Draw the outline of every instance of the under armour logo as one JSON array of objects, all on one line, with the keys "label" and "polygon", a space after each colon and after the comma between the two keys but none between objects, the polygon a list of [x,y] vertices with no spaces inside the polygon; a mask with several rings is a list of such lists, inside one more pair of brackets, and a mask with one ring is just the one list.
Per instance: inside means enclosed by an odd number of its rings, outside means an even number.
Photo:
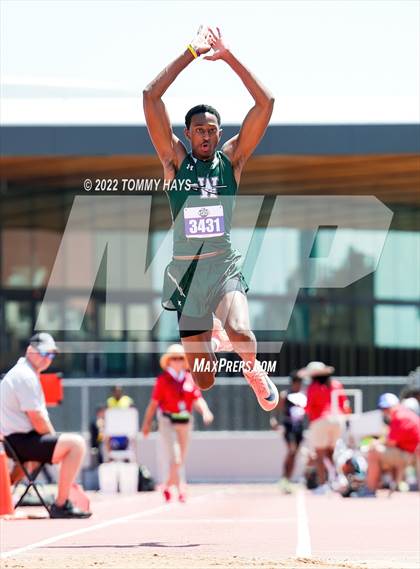
[{"label": "under armour logo", "polygon": [[178,306],[182,306],[180,305],[182,304],[180,300],[178,300]]},{"label": "under armour logo", "polygon": [[186,169],[188,170],[192,170],[190,171],[194,170],[194,166],[191,164],[187,164]]}]

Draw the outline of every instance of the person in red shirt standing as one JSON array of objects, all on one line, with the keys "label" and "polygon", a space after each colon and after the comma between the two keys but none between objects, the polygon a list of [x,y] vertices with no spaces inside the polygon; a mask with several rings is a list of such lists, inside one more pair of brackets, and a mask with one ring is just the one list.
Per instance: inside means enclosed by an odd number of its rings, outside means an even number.
[{"label": "person in red shirt standing", "polygon": [[377,442],[369,449],[368,460],[367,487],[369,492],[373,495],[379,486],[380,479],[383,471],[393,471],[396,484],[401,482],[405,468],[410,465],[417,465],[417,477],[418,477],[420,457],[420,418],[411,410],[400,404],[398,397],[392,393],[385,393],[380,396],[377,407],[382,410],[385,422],[390,425],[385,444]]},{"label": "person in red shirt standing", "polygon": [[166,501],[171,501],[171,489],[174,485],[177,489],[179,499],[182,503],[186,500],[185,483],[183,472],[192,426],[192,413],[194,408],[202,415],[203,421],[207,426],[213,422],[213,416],[199,389],[194,382],[192,376],[187,368],[188,364],[183,346],[178,344],[172,344],[161,358],[160,363],[163,373],[158,376],[143,420],[142,433],[146,437],[150,432],[154,414],[158,411],[158,418],[159,432],[167,452],[170,464],[168,477],[164,485],[163,494]]},{"label": "person in red shirt standing", "polygon": [[[307,391],[307,401],[306,412],[310,422],[309,429],[309,441],[316,454],[316,465],[319,487],[314,491],[321,494],[330,490],[327,481],[327,466],[328,462],[333,466],[332,458],[335,446],[341,435],[343,424],[343,415],[350,412],[349,402],[343,391],[343,385],[336,379],[332,378],[335,368],[320,362],[312,361],[305,368],[299,371],[300,375],[310,377],[311,381]],[[334,391],[338,391],[337,396],[333,395]]]}]

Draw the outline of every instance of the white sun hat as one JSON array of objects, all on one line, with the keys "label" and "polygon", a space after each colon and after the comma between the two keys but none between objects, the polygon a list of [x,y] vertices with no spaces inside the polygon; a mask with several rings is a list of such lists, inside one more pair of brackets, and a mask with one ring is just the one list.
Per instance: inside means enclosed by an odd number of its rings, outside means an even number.
[{"label": "white sun hat", "polygon": [[307,365],[302,372],[310,376],[323,376],[330,375],[335,372],[335,368],[331,366],[327,366],[325,363],[318,361],[310,361]]},{"label": "white sun hat", "polygon": [[160,359],[160,367],[164,370],[168,367],[168,363],[171,357],[183,357],[187,363],[184,347],[180,344],[171,344],[164,355],[162,355]]}]

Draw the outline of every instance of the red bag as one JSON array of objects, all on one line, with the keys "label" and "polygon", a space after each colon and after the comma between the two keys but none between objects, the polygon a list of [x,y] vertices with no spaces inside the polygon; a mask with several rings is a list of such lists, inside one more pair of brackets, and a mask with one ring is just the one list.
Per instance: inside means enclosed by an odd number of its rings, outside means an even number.
[{"label": "red bag", "polygon": [[63,400],[63,392],[62,379],[61,374],[55,373],[44,373],[40,375],[41,386],[43,390],[47,406],[52,407],[56,406],[61,404]]}]

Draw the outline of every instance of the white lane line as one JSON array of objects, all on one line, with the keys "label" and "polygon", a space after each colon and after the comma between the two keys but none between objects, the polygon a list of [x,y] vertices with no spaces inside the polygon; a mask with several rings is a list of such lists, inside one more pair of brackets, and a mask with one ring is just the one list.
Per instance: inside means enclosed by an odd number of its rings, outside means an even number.
[{"label": "white lane line", "polygon": [[[0,559],[12,557],[31,550],[51,544],[61,540],[91,532],[99,529],[126,522],[133,519],[145,517],[151,515],[185,507],[185,505],[177,504],[163,504],[163,505],[147,510],[112,519],[72,531],[64,532],[60,534],[14,549],[0,553]],[[187,503],[198,502],[210,497],[223,494],[230,493],[225,490],[219,490],[202,495],[190,498]],[[2,523],[7,523],[3,521]]]},{"label": "white lane line", "polygon": [[308,519],[305,498],[305,491],[301,488],[296,494],[297,522],[297,534],[296,557],[310,557],[312,553],[311,550],[311,542]]},{"label": "white lane line", "polygon": [[182,518],[160,519],[148,519],[147,524],[153,523],[162,524],[169,524],[174,523],[178,524],[187,523],[191,523],[196,524],[201,523],[222,524],[253,523],[289,523],[296,521],[297,518],[291,517],[289,518]]}]

